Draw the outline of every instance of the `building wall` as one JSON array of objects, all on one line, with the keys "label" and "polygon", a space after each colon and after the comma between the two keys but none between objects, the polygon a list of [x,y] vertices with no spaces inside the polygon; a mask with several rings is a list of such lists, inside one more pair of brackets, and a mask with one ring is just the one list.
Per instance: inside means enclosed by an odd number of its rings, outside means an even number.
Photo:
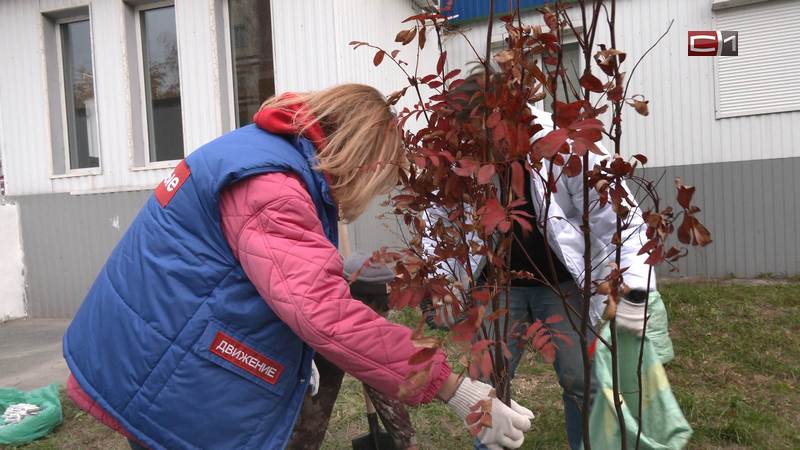
[{"label": "building wall", "polygon": [[[800,111],[717,119],[715,113],[715,57],[687,57],[687,30],[715,30],[715,16],[733,11],[746,17],[759,8],[771,5],[791,5],[793,10],[800,12],[800,2],[789,0],[775,0],[714,12],[711,0],[618,0],[618,47],[627,52],[626,69],[630,70],[635,62],[663,33],[673,18],[675,23],[666,37],[641,63],[632,77],[628,95],[643,93],[649,100],[650,115],[643,118],[630,109],[625,113],[623,154],[645,153],[649,158],[649,167],[655,167],[784,158],[800,156],[800,148],[795,144],[800,138]],[[460,36],[452,34],[446,42],[450,68],[464,67],[476,58]],[[462,29],[481,55],[485,52],[486,24],[481,21],[465,25]],[[764,49],[748,47],[755,33],[769,33],[769,27],[740,31],[740,56],[751,52],[760,52]],[[784,68],[765,65],[763,77],[780,77]],[[492,41],[501,43],[504,32],[500,23],[495,23]],[[526,15],[526,23],[543,23],[538,12]],[[609,42],[602,26],[596,38],[597,42]],[[786,95],[798,95],[795,91]]]},{"label": "building wall", "polygon": [[[0,59],[15,69],[0,71],[0,137],[7,191],[18,203],[25,254],[28,312],[31,317],[70,317],[78,307],[102,265],[154,187],[171,169],[134,169],[139,128],[131,106],[139,101],[130,75],[138,69],[136,55],[131,53],[129,8],[122,0],[0,0],[0,41],[16,43],[0,46]],[[354,51],[347,43],[358,39],[390,47],[403,19],[416,12],[410,0],[350,0],[331,2],[324,0],[272,0],[271,7],[276,91],[313,90],[344,82],[369,83],[388,95],[404,83],[403,74],[386,63],[377,68],[372,65],[373,50]],[[43,14],[89,4],[93,42],[95,93],[99,117],[101,170],[99,175],[68,177],[51,176],[52,142],[48,120],[50,96],[61,94],[47,90],[47,43],[43,31]],[[185,149],[186,153],[232,128],[231,103],[232,90],[224,14],[225,0],[175,0]],[[382,211],[378,200],[362,219],[350,225],[352,247],[366,251],[397,241],[388,229],[395,221],[382,222],[374,217]],[[426,53],[422,55],[423,64],[435,65],[435,57]]]},{"label": "building wall", "polygon": [[[41,0],[1,0],[0,5],[0,41],[8,44],[0,46],[0,60],[8,63],[7,69],[0,72],[0,114],[3,118],[4,148],[7,194],[13,196],[69,192],[77,193],[100,192],[147,188],[153,186],[170,172],[170,168],[134,169],[134,153],[143,151],[135,143],[142,130],[135,125],[131,104],[142,100],[131,97],[137,88],[131,74],[138,74],[138,56],[130,48],[136,32],[129,26],[130,6],[119,0]],[[79,176],[54,176],[51,167],[53,138],[49,124],[49,98],[61,93],[47,91],[48,65],[55,62],[49,56],[55,43],[45,37],[44,14],[89,4],[94,64],[95,96],[99,120],[100,174]],[[175,4],[182,98],[184,144],[187,153],[231,128],[230,120],[226,115],[230,106],[223,104],[221,90],[229,89],[228,82],[221,78],[219,66],[225,63],[224,49],[218,48],[222,0],[178,0]]]},{"label": "building wall", "polygon": [[[126,27],[128,8],[119,0],[0,0],[0,42],[15,42],[0,47],[0,59],[13,69],[0,71],[0,136],[8,193],[18,200],[26,267],[29,314],[36,317],[68,317],[74,312],[107,256],[154,187],[171,169],[132,170],[138,130],[130,105],[138,101],[129,75],[136,70]],[[671,199],[672,180],[677,174],[699,187],[698,200],[716,242],[681,263],[682,274],[752,276],[763,272],[798,274],[797,220],[791,220],[800,190],[791,175],[798,164],[799,112],[716,119],[714,112],[714,58],[687,58],[685,36],[688,29],[713,29],[715,19],[710,0],[620,0],[620,16],[635,18],[621,22],[621,45],[632,59],[646,50],[674,17],[676,22],[667,38],[641,63],[630,91],[648,95],[652,114],[645,119],[631,112],[626,116],[625,154],[644,152],[651,158],[648,171],[653,177],[665,173],[662,187]],[[342,82],[367,82],[387,94],[404,85],[404,75],[387,61],[375,69],[371,63],[374,51],[362,48],[355,51],[346,43],[356,39],[392,48],[395,32],[409,25],[399,23],[416,11],[411,0],[303,0],[272,0],[271,7],[276,90],[310,90]],[[45,41],[41,14],[68,7],[90,4],[94,52],[95,94],[99,113],[101,173],[93,176],[52,177],[48,100]],[[175,0],[181,79],[185,149],[187,153],[231,128],[231,84],[223,13],[226,0]],[[394,217],[376,218],[384,212],[379,200],[349,229],[352,247],[365,252],[401,242]],[[464,67],[473,57],[455,34],[445,39],[449,68]],[[485,26],[478,22],[461,26],[480,52],[485,44]],[[429,36],[427,51],[420,55],[425,74],[437,61],[435,41]],[[502,42],[502,29],[496,25],[494,41]],[[404,58],[413,64],[413,53]]]},{"label": "building wall", "polygon": [[25,253],[28,316],[33,317],[58,318],[71,316],[76,311],[105,261],[140,209],[150,195],[149,191],[82,195],[71,195],[67,193],[19,196],[21,232]]},{"label": "building wall", "polygon": [[763,275],[775,276],[800,275],[800,239],[797,238],[800,220],[800,185],[796,175],[800,169],[800,157],[788,158],[659,167],[644,170],[644,175],[651,180],[661,180],[657,190],[667,204],[676,205],[674,179],[681,176],[696,187],[695,202],[702,210],[700,216],[711,232],[713,243],[707,247],[691,249],[687,257],[679,260],[677,273],[666,273],[666,266],[661,266],[662,274],[671,276],[752,277]]},{"label": "building wall", "polygon": [[[726,23],[737,22],[740,40],[739,57],[753,59],[766,54],[766,49],[753,43],[773,31],[765,20],[779,10],[784,14],[800,15],[800,2],[788,0],[742,1],[738,7],[714,10],[712,0],[618,0],[618,47],[628,54],[627,71],[666,29],[671,19],[676,20],[668,35],[641,63],[632,77],[629,94],[643,93],[649,100],[650,116],[642,117],[631,109],[625,110],[622,154],[644,153],[649,159],[645,174],[653,180],[661,178],[659,189],[664,202],[675,205],[674,179],[679,176],[688,184],[697,186],[696,202],[703,211],[700,216],[712,232],[713,244],[704,249],[692,249],[688,257],[680,262],[678,275],[703,276],[754,276],[762,274],[795,275],[800,274],[800,228],[797,214],[799,186],[795,179],[800,150],[796,143],[800,138],[800,111],[752,115],[718,119],[715,110],[716,58],[687,56],[687,30],[717,30],[716,22],[724,13]],[[452,35],[446,41],[450,69],[465,66],[476,58],[460,36]],[[464,25],[460,28],[483,56],[486,46],[486,19]],[[784,77],[790,79],[797,67],[771,66],[762,62],[764,79]],[[504,31],[498,22],[494,27],[492,41],[501,44]],[[539,13],[528,13],[526,23],[542,23]],[[597,42],[609,42],[603,31],[598,33]],[[800,99],[797,89],[784,94]]]}]

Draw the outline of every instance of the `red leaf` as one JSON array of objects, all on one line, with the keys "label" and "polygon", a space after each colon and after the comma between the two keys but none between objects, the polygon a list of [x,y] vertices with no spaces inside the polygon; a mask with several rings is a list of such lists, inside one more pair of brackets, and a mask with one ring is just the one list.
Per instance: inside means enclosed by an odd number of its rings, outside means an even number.
[{"label": "red leaf", "polygon": [[650,240],[644,244],[637,254],[637,255],[641,255],[647,253],[648,253],[654,249],[658,243],[657,239],[652,239]]},{"label": "red leaf", "polygon": [[[494,321],[494,320],[504,316],[508,313],[508,310],[504,308],[499,308],[487,316],[486,316],[484,320],[487,321]],[[492,342],[494,341],[490,341],[488,342]]]},{"label": "red leaf", "polygon": [[491,353],[487,351],[488,352],[483,352],[480,364],[480,366],[483,377],[488,378],[491,376],[493,364],[491,358]]},{"label": "red leaf", "polygon": [[411,365],[418,365],[424,363],[428,361],[437,353],[438,349],[436,348],[422,348],[411,356],[407,362]]},{"label": "red leaf", "polygon": [[378,67],[381,63],[385,55],[385,53],[383,50],[379,50],[375,55],[373,59],[373,64]]},{"label": "red leaf", "polygon": [[533,228],[530,222],[524,218],[519,217],[515,214],[512,218],[520,226],[525,233],[529,233],[533,231]]},{"label": "red leaf", "polygon": [[563,321],[563,317],[560,315],[555,315],[549,316],[545,321],[546,324],[554,324]]},{"label": "red leaf", "polygon": [[550,340],[550,335],[549,330],[543,327],[538,330],[536,336],[533,338],[532,343],[533,347],[538,350],[541,351]]},{"label": "red leaf", "polygon": [[541,356],[542,355],[543,359],[546,363],[551,364],[555,361],[555,355],[556,347],[551,343],[547,343],[540,351]]},{"label": "red leaf", "polygon": [[471,426],[480,422],[484,413],[480,411],[476,411],[468,414],[465,419],[465,423],[467,426]]},{"label": "red leaf", "polygon": [[527,328],[525,335],[526,340],[531,338],[533,336],[538,333],[539,329],[542,328],[542,322],[541,320],[537,320]]},{"label": "red leaf", "polygon": [[695,191],[695,187],[683,185],[681,178],[676,178],[676,185],[678,192],[677,201],[683,208],[687,209],[690,207],[693,196]]},{"label": "red leaf", "polygon": [[693,229],[693,233],[696,241],[699,246],[705,246],[711,243],[710,233],[706,227],[698,220],[696,220]]},{"label": "red leaf", "polygon": [[679,241],[685,244],[693,245],[692,238],[692,228],[695,220],[696,220],[693,216],[686,214],[684,217],[682,222],[677,231],[677,234]]},{"label": "red leaf", "polygon": [[445,74],[444,80],[446,81],[460,74],[461,70],[462,69],[455,69],[451,71],[446,75]]},{"label": "red leaf", "polygon": [[565,143],[568,137],[568,129],[560,128],[550,132],[545,136],[537,140],[533,145],[533,150],[545,157],[549,158],[556,154],[561,146],[561,145]]},{"label": "red leaf", "polygon": [[575,155],[571,155],[567,161],[565,165],[563,170],[565,174],[569,177],[574,177],[582,173],[582,165],[581,158]]},{"label": "red leaf", "polygon": [[604,128],[603,122],[594,118],[577,121],[572,123],[567,127],[574,130],[603,130]]},{"label": "red leaf", "polygon": [[482,166],[478,172],[477,180],[479,185],[488,184],[496,173],[494,164],[489,164]]},{"label": "red leaf", "polygon": [[602,81],[590,73],[585,73],[580,79],[580,85],[585,89],[587,89],[592,92],[601,93],[604,91]]},{"label": "red leaf", "polygon": [[648,158],[644,155],[640,154],[636,154],[632,156],[639,161],[642,165],[646,165],[648,161]]},{"label": "red leaf", "polygon": [[416,27],[410,29],[401,31],[397,34],[395,38],[395,42],[401,42],[403,46],[411,42],[414,38],[416,34]]},{"label": "red leaf", "polygon": [[420,49],[424,48],[426,41],[426,27],[423,25],[419,32],[418,39],[418,45]]},{"label": "red leaf", "polygon": [[482,304],[487,305],[491,297],[491,292],[487,289],[477,289],[472,294],[472,298]]},{"label": "red leaf", "polygon": [[627,103],[633,107],[640,115],[645,116],[649,116],[649,110],[648,105],[649,101],[644,99],[644,97],[638,94],[627,101]]},{"label": "red leaf", "polygon": [[441,75],[443,73],[445,61],[446,61],[447,51],[442,51],[438,59],[437,66],[437,73]]},{"label": "red leaf", "polygon": [[[490,234],[504,222],[506,218],[506,211],[496,198],[492,198],[482,207],[478,211],[480,224],[484,229],[485,233]],[[506,227],[510,226],[510,222],[507,226]]]},{"label": "red leaf", "polygon": [[583,103],[581,101],[577,101],[567,104],[556,100],[553,118],[555,125],[561,128],[566,128],[571,124],[576,121]]},{"label": "red leaf", "polygon": [[[650,254],[645,261],[645,265],[646,264],[653,266],[658,265],[663,259],[663,246],[658,245]],[[654,240],[649,242],[655,242]]]},{"label": "red leaf", "polygon": [[473,175],[479,167],[479,163],[473,159],[469,158],[464,158],[458,161],[460,167],[455,167],[451,169],[456,175],[468,177]]},{"label": "red leaf", "polygon": [[511,228],[512,223],[509,221],[504,219],[498,224],[497,228],[500,232],[505,233],[507,233]]},{"label": "red leaf", "polygon": [[621,85],[617,85],[608,91],[607,95],[609,99],[610,100],[615,102],[620,101],[622,100],[622,96],[624,92],[622,87]]},{"label": "red leaf", "polygon": [[502,115],[500,111],[493,111],[489,116],[486,121],[486,126],[489,128],[495,128],[500,122],[502,118]]},{"label": "red leaf", "polygon": [[512,181],[512,189],[515,194],[518,198],[525,198],[525,190],[524,183],[525,179],[523,171],[524,169],[519,161],[515,161],[511,163]]},{"label": "red leaf", "polygon": [[419,80],[422,83],[426,84],[431,81],[438,77],[437,76],[436,74],[429,74]]}]

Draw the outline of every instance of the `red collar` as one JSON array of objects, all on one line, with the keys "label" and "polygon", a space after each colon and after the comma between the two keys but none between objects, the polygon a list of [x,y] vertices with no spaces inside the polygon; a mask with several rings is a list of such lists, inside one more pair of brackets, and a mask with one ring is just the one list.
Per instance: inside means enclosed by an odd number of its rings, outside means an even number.
[{"label": "red collar", "polygon": [[[326,136],[321,126],[314,116],[307,110],[306,106],[303,102],[298,100],[296,103],[289,104],[280,108],[266,108],[262,109],[255,114],[253,118],[254,123],[260,128],[269,132],[279,134],[299,135],[304,128],[303,135],[311,141],[315,146],[318,152],[324,148],[326,144]],[[297,98],[294,93],[284,93],[279,98],[280,100]]]}]

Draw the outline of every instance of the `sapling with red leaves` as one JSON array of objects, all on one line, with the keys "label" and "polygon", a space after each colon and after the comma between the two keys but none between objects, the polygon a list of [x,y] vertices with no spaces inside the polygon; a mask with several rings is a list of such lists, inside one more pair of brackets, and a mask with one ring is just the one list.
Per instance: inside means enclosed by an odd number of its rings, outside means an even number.
[{"label": "sapling with red leaves", "polygon": [[[401,396],[426,384],[433,350],[449,341],[463,348],[461,362],[470,378],[491,381],[500,400],[509,403],[512,355],[525,347],[550,362],[569,348],[580,364],[583,378],[581,409],[583,446],[589,450],[589,410],[591,406],[591,348],[593,343],[610,347],[614,369],[615,406],[620,426],[624,430],[617,370],[617,327],[642,335],[647,323],[647,294],[654,289],[653,266],[675,263],[687,250],[670,243],[678,219],[677,240],[685,246],[705,246],[711,242],[709,232],[698,218],[699,208],[692,203],[693,188],[676,179],[678,211],[662,206],[653,182],[641,177],[639,168],[648,159],[633,148],[631,158],[623,157],[623,115],[626,105],[645,117],[649,114],[649,102],[642,94],[628,95],[628,84],[636,66],[626,75],[626,53],[616,46],[616,1],[580,1],[540,8],[543,24],[525,25],[518,8],[500,20],[505,32],[505,48],[491,54],[494,2],[490,1],[486,51],[483,55],[441,12],[433,10],[407,18],[395,41],[416,53],[414,67],[399,59],[399,52],[355,40],[350,45],[374,49],[373,64],[391,62],[406,75],[409,84],[388,97],[390,104],[412,94],[416,100],[397,114],[401,128],[411,120],[421,123],[417,130],[403,133],[407,160],[398,165],[400,184],[389,202],[403,225],[404,247],[378,250],[372,259],[394,264],[396,276],[391,284],[393,308],[418,307],[424,300],[433,303],[436,324],[450,324],[445,338],[426,336],[422,318],[412,338],[420,349],[412,363],[424,365],[400,386]],[[519,280],[533,281],[560,299],[562,313],[525,322],[510,317],[512,284]],[[459,34],[473,53],[478,69],[464,74],[461,68],[448,68],[447,53],[441,49],[443,34]],[[563,43],[567,35],[577,41],[584,63],[580,75],[564,62]],[[439,54],[434,74],[421,74],[419,60],[429,38],[436,38]],[[476,404],[467,420],[475,433],[490,425],[489,404]],[[511,257],[513,248],[520,249],[528,263],[519,271]],[[629,186],[639,187],[651,208],[643,210]],[[569,293],[559,281],[559,270],[568,272],[574,287]],[[541,255],[525,244],[533,234],[544,243]],[[607,27],[608,44],[595,41],[599,27]],[[611,340],[601,338],[600,325],[610,326]],[[532,106],[542,101],[550,103],[551,114]],[[603,145],[604,138],[613,146],[609,153]]]}]

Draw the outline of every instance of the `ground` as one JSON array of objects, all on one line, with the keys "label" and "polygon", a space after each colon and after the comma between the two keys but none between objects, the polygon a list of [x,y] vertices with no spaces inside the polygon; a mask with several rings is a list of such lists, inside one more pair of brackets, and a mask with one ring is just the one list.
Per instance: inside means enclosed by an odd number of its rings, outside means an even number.
[{"label": "ground", "polygon": [[[687,282],[666,284],[660,287],[669,313],[676,358],[667,368],[672,387],[694,431],[690,449],[783,449],[800,448],[800,383],[800,283],[759,281],[755,282]],[[566,449],[560,393],[552,369],[531,357],[524,365],[514,383],[515,397],[520,403],[530,406],[537,415],[533,430],[526,435],[525,449]],[[48,437],[20,449],[125,449],[123,441],[64,400],[65,423]],[[453,415],[441,403],[414,409],[413,414],[422,449],[468,449],[471,441]],[[360,388],[355,380],[348,377],[334,412],[323,449],[349,449],[351,439],[367,431]]]}]

